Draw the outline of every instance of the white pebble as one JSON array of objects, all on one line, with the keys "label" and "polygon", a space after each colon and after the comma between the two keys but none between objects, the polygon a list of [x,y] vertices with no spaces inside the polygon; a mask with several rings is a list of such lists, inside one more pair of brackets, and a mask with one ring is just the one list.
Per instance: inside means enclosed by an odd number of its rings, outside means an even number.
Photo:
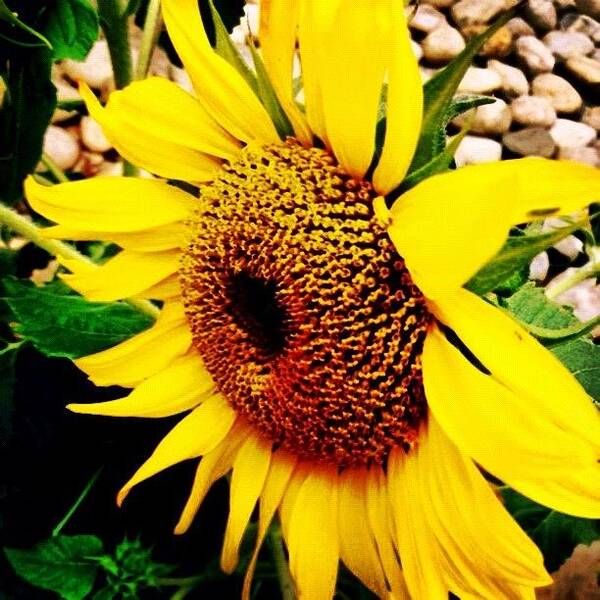
[{"label": "white pebble", "polygon": [[112,143],[107,139],[100,125],[95,120],[88,116],[84,116],[81,120],[81,134],[84,145],[90,150],[100,153],[106,152],[113,147]]},{"label": "white pebble", "polygon": [[70,133],[59,127],[50,125],[46,131],[44,138],[43,150],[56,164],[61,170],[68,170],[74,166],[80,154],[80,147],[76,140]]},{"label": "white pebble", "polygon": [[582,147],[591,144],[596,138],[597,133],[595,129],[583,123],[567,119],[558,119],[550,130],[550,135],[559,147]]},{"label": "white pebble", "polygon": [[463,79],[459,85],[458,91],[468,93],[476,93],[483,94],[491,92],[501,88],[502,84],[502,80],[500,76],[496,71],[487,68],[469,67],[467,70]]},{"label": "white pebble", "polygon": [[502,145],[498,142],[494,140],[482,137],[466,135],[459,145],[454,156],[456,163],[459,167],[471,164],[478,164],[500,160],[502,153]]}]

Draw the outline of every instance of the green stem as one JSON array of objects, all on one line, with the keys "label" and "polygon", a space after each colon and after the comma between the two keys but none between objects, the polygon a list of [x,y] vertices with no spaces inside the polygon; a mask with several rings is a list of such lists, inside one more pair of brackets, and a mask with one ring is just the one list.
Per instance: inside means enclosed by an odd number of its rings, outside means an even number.
[{"label": "green stem", "polygon": [[[82,254],[70,245],[58,240],[48,238],[43,235],[43,230],[26,218],[20,215],[11,209],[0,203],[0,222],[8,227],[16,233],[29,240],[38,246],[53,255],[83,263],[87,265],[94,264],[88,257]],[[159,309],[150,302],[145,300],[133,299],[127,299],[126,302],[155,319],[156,319],[159,313]]]},{"label": "green stem", "polygon": [[88,494],[94,484],[98,478],[102,469],[103,468],[99,468],[89,481],[81,493],[62,520],[60,522],[54,529],[52,532],[52,537],[58,536],[64,527],[78,508]]},{"label": "green stem", "polygon": [[64,172],[54,161],[47,153],[43,153],[41,157],[41,161],[43,164],[59,183],[69,182],[68,178]]},{"label": "green stem", "polygon": [[121,89],[127,86],[132,80],[132,65],[131,50],[129,40],[129,26],[127,13],[125,8],[120,0],[98,0],[98,10],[101,24],[109,49],[113,70],[116,88]]},{"label": "green stem", "polygon": [[283,545],[283,540],[280,526],[272,526],[269,531],[268,536],[269,543],[276,569],[277,574],[279,581],[282,598],[282,600],[296,600],[294,584],[290,572]]},{"label": "green stem", "polygon": [[149,69],[152,56],[162,28],[162,17],[160,7],[160,0],[149,0],[144,26],[139,55],[135,73],[135,80],[141,80],[146,78]]},{"label": "green stem", "polygon": [[590,278],[600,274],[600,262],[591,257],[589,262],[580,268],[573,271],[570,275],[566,276],[560,281],[546,289],[546,295],[549,299],[554,300],[563,293],[567,291],[576,285]]}]

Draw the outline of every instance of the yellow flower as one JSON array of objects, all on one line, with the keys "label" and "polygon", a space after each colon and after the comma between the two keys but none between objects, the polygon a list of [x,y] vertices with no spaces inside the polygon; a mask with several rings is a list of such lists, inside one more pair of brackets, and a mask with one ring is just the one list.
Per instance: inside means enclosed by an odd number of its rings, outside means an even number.
[{"label": "yellow flower", "polygon": [[[157,418],[188,411],[120,492],[119,504],[133,486],[180,461],[202,457],[176,532],[185,532],[212,483],[232,470],[230,509],[222,556],[223,569],[234,570],[240,541],[257,500],[260,508],[257,549],[278,510],[300,600],[332,598],[339,559],[381,598],[445,599],[449,590],[463,598],[533,598],[533,588],[549,582],[539,551],[509,516],[476,465],[531,498],[557,510],[585,517],[600,518],[600,419],[589,397],[561,364],[507,315],[462,287],[500,248],[511,226],[550,214],[569,213],[600,199],[600,171],[571,162],[527,159],[467,167],[426,179],[387,206],[385,197],[406,177],[423,119],[421,85],[400,2],[263,0],[261,56],[296,139],[283,140],[247,79],[211,49],[201,23],[196,0],[163,0],[164,22],[193,82],[195,97],[169,82],[153,77],[112,95],[105,109],[84,89],[88,107],[123,156],[159,176],[197,184],[200,198],[160,179],[99,178],[49,187],[27,180],[26,195],[35,210],[57,223],[46,234],[73,240],[107,239],[124,249],[100,268],[66,264],[73,271],[63,279],[90,300],[109,301],[133,297],[165,301],[155,326],[116,347],[76,361],[95,383],[135,388],[127,397],[105,403],[70,405],[76,413]],[[383,81],[387,82],[387,121],[381,157],[374,161],[377,112]],[[292,93],[292,63],[298,37],[307,112],[299,110]]]}]

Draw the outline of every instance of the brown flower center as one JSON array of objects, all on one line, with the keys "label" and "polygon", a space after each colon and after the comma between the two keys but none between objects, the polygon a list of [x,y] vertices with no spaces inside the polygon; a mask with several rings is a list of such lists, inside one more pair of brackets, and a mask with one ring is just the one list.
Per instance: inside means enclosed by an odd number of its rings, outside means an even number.
[{"label": "brown flower center", "polygon": [[341,466],[383,462],[392,447],[402,445],[407,451],[414,442],[426,410],[420,359],[424,337],[431,320],[423,298],[374,213],[372,205],[375,195],[369,183],[352,179],[325,150],[306,148],[291,140],[283,145],[245,149],[237,161],[224,166],[218,178],[200,190],[204,208],[191,223],[193,239],[183,256],[181,274],[185,306],[195,344],[213,378],[233,407],[269,438],[304,458],[335,463]]}]

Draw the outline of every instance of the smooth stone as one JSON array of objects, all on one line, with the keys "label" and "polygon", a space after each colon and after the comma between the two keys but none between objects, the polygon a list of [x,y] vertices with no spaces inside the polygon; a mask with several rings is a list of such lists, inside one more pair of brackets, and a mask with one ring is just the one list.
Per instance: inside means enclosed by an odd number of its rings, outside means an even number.
[{"label": "smooth stone", "polygon": [[532,127],[523,129],[519,131],[508,133],[503,136],[503,145],[513,153],[522,156],[540,156],[546,158],[551,158],[555,150],[555,145],[554,141],[546,129],[537,127]]},{"label": "smooth stone", "polygon": [[100,125],[95,120],[88,116],[83,116],[80,123],[82,143],[90,150],[101,154],[111,149],[113,145],[106,137]]},{"label": "smooth stone", "polygon": [[592,127],[598,131],[600,131],[600,106],[590,106],[585,108],[582,117],[582,122]]},{"label": "smooth stone", "polygon": [[69,170],[75,165],[80,154],[80,148],[78,142],[72,135],[62,128],[50,124],[44,136],[43,150],[56,164],[61,170]]},{"label": "smooth stone", "polygon": [[437,8],[448,8],[453,5],[456,1],[457,0],[424,0],[422,4],[427,4],[433,6]]},{"label": "smooth stone", "polygon": [[586,34],[578,32],[551,31],[542,39],[546,45],[557,58],[563,60],[578,56],[582,56],[590,54],[594,49],[594,44]]},{"label": "smooth stone", "polygon": [[465,47],[465,42],[459,31],[448,25],[444,25],[434,30],[424,38],[421,45],[424,58],[429,61],[435,63],[442,63],[450,61],[460,53]]},{"label": "smooth stone", "polygon": [[518,38],[524,36],[536,35],[534,29],[523,19],[519,17],[514,17],[508,21],[506,26],[512,34],[514,38]]},{"label": "smooth stone", "polygon": [[461,0],[451,7],[451,14],[454,20],[459,27],[476,24],[486,24],[507,7],[504,0]]},{"label": "smooth stone", "polygon": [[[503,57],[507,55],[511,52],[513,44],[513,35],[507,27],[503,26],[490,37],[483,45],[478,55],[489,57]],[[485,25],[471,25],[461,29],[467,40],[485,31],[488,27]]]},{"label": "smooth stone", "polygon": [[553,125],[557,117],[556,112],[549,99],[543,96],[529,96],[525,95],[517,98],[511,103],[511,109],[514,121],[522,125],[527,126],[549,127]]},{"label": "smooth stone", "polygon": [[600,166],[600,151],[597,147],[585,146],[583,147],[568,147],[560,148],[558,158],[560,159],[576,161],[596,167]]},{"label": "smooth stone", "polygon": [[445,15],[431,5],[423,4],[418,4],[413,14],[408,23],[410,28],[427,33],[429,33],[441,26],[447,23]]},{"label": "smooth stone", "polygon": [[[570,260],[574,260],[584,248],[583,242],[573,235],[569,235],[552,246],[570,259]],[[559,217],[546,218],[542,226],[542,232],[553,232],[564,227],[569,224],[569,221]]]},{"label": "smooth stone", "polygon": [[575,0],[576,5],[580,12],[592,17],[600,19],[600,0]]},{"label": "smooth stone", "polygon": [[413,53],[418,63],[420,61],[423,55],[423,51],[420,45],[415,41],[411,39],[410,42]]},{"label": "smooth stone", "polygon": [[103,39],[94,44],[87,57],[83,62],[79,62],[68,59],[62,62],[62,67],[64,71],[69,77],[75,81],[81,79],[92,88],[97,89],[101,89],[109,85],[112,80],[113,75],[111,62],[107,42]]},{"label": "smooth stone", "polygon": [[567,119],[558,119],[549,131],[552,138],[557,145],[562,148],[574,148],[586,146],[590,144],[596,139],[597,133],[595,129],[583,123]]},{"label": "smooth stone", "polygon": [[600,61],[590,57],[582,56],[574,56],[566,61],[566,66],[569,71],[588,84],[600,84]]},{"label": "smooth stone", "polygon": [[551,102],[557,112],[562,113],[571,113],[579,110],[582,104],[582,98],[575,88],[565,79],[557,75],[550,73],[545,73],[537,76],[532,82],[531,88],[534,95],[547,97]]},{"label": "smooth stone", "polygon": [[557,12],[551,0],[527,0],[525,7],[525,14],[528,21],[536,29],[544,31],[548,31],[554,29],[557,24]]},{"label": "smooth stone", "polygon": [[452,121],[457,125],[461,126],[466,123],[472,118],[470,129],[471,132],[492,135],[497,135],[505,133],[509,130],[512,120],[512,113],[506,102],[500,99],[496,99],[494,103],[480,106],[461,115]]},{"label": "smooth stone", "polygon": [[600,22],[586,15],[580,15],[573,13],[569,13],[561,19],[561,27],[565,30],[571,32],[579,32],[589,36],[592,41],[596,42],[600,42]]},{"label": "smooth stone", "polygon": [[548,254],[544,251],[534,257],[534,258],[530,264],[529,271],[529,279],[536,281],[542,281],[546,278],[550,265]]},{"label": "smooth stone", "polygon": [[[53,78],[53,82],[57,90],[57,101],[68,101],[81,100],[79,93],[74,87],[61,78]],[[66,110],[58,108],[54,111],[51,121],[53,123],[61,122],[73,117],[77,114],[77,110]]]},{"label": "smooth stone", "polygon": [[529,83],[524,73],[519,69],[496,60],[493,59],[488,61],[488,67],[500,75],[502,81],[501,88],[504,93],[510,97],[520,96],[528,93],[529,89]]},{"label": "smooth stone", "polygon": [[471,164],[477,164],[501,160],[502,150],[502,145],[498,142],[494,140],[482,137],[466,135],[460,143],[454,156],[456,163],[459,167]]},{"label": "smooth stone", "polygon": [[500,76],[496,71],[487,68],[469,67],[466,72],[464,77],[458,87],[458,92],[486,94],[502,87],[502,80]]},{"label": "smooth stone", "polygon": [[545,46],[543,42],[533,36],[523,36],[518,38],[515,44],[516,54],[525,64],[533,74],[552,71],[555,64],[555,59],[551,51]]}]

